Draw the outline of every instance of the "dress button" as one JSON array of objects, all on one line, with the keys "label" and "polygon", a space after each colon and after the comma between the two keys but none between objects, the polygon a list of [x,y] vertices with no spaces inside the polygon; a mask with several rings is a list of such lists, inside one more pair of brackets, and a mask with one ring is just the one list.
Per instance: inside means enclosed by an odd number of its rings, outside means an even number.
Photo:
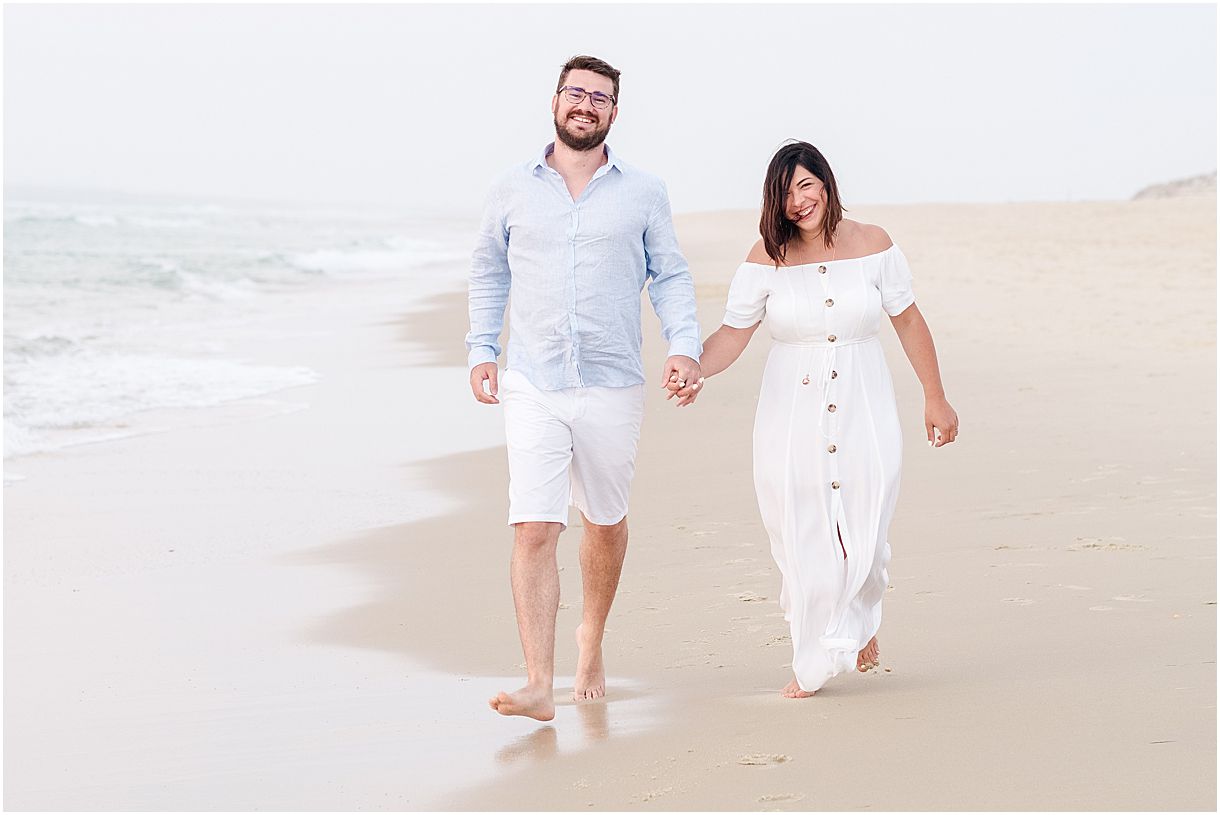
[{"label": "dress button", "polygon": [[836,490],[840,488],[840,483],[837,481],[833,481],[831,484],[832,489]]},{"label": "dress button", "polygon": [[837,371],[833,370],[831,372],[831,379],[835,379],[838,375]]},{"label": "dress button", "polygon": [[828,307],[833,307],[834,303],[833,299],[829,298],[825,300],[825,306]]},{"label": "dress button", "polygon": [[827,337],[829,342],[833,343],[837,340],[837,336],[832,334]]},{"label": "dress button", "polygon": [[837,408],[838,407],[834,404],[829,404],[827,408],[828,411],[832,413],[836,412]]},{"label": "dress button", "polygon": [[827,271],[827,267],[823,265],[821,265],[818,270],[820,274],[825,274]]},{"label": "dress button", "polygon": [[836,452],[837,448],[836,445],[832,444],[827,447],[828,452],[832,454]]}]

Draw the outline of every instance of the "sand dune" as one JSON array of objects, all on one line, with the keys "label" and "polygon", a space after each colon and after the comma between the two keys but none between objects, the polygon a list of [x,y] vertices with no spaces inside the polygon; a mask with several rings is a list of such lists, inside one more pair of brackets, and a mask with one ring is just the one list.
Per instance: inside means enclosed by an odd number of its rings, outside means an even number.
[{"label": "sand dune", "polygon": [[1136,193],[1134,200],[1203,196],[1215,197],[1217,190],[1217,174],[1214,170],[1211,174],[1203,174],[1186,178],[1149,186]]}]

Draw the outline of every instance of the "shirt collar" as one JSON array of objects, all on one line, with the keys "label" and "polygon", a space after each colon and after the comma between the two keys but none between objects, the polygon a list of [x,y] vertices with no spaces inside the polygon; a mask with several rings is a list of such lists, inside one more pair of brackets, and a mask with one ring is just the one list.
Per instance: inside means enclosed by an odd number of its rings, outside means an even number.
[{"label": "shirt collar", "polygon": [[[609,144],[603,142],[607,163],[598,169],[600,174],[608,173],[612,169],[616,169],[621,173],[625,171],[625,165],[622,164]],[[550,168],[545,159],[554,152],[555,142],[551,142],[546,145],[541,153],[534,161],[531,165],[531,172],[540,168]]]}]

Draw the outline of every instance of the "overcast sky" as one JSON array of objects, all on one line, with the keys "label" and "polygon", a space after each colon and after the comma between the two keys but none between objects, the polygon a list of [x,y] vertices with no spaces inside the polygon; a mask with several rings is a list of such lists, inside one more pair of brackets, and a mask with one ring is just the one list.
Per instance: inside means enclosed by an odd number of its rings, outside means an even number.
[{"label": "overcast sky", "polygon": [[623,159],[664,176],[677,211],[757,206],[766,162],[785,138],[811,140],[828,156],[849,204],[957,201],[1124,199],[1148,184],[1216,169],[1216,6],[1046,5],[839,6],[563,5],[531,6],[5,6],[4,11],[4,152],[6,188],[45,186],[322,203],[382,205],[467,214],[478,209],[491,176],[534,155],[554,136],[549,107],[560,64],[573,53],[597,54],[623,71],[620,113],[609,140]]}]

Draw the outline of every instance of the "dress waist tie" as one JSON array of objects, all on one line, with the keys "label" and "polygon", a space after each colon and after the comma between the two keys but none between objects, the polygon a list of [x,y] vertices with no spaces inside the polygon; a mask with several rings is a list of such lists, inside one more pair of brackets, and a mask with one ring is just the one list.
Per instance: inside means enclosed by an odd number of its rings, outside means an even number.
[{"label": "dress waist tie", "polygon": [[837,339],[833,343],[828,340],[800,342],[774,341],[777,345],[806,349],[803,355],[807,371],[802,384],[810,384],[809,349],[825,348],[829,351],[823,357],[821,368],[818,374],[821,396],[821,405],[818,426],[819,432],[825,442],[831,440],[826,424],[829,414],[831,380],[837,376],[836,364],[836,349],[841,346],[859,344],[878,341],[876,334],[871,336],[845,339]]}]

